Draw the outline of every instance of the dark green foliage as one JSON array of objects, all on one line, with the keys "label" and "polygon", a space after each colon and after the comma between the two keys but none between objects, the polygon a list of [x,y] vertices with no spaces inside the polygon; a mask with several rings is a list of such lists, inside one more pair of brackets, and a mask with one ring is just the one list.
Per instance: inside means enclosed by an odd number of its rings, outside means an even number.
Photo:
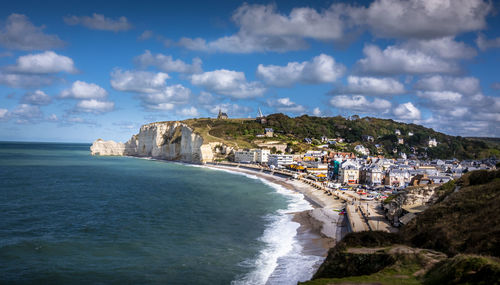
[{"label": "dark green foliage", "polygon": [[464,176],[455,183],[461,187],[459,191],[451,193],[448,197],[441,202],[434,205],[419,215],[407,225],[401,229],[400,234],[407,242],[416,247],[428,248],[444,252],[451,256],[461,253],[483,254],[500,257],[500,178],[500,170],[495,171],[473,171]]},{"label": "dark green foliage", "polygon": [[424,284],[432,285],[451,284],[482,284],[486,285],[495,284],[500,284],[500,264],[496,261],[486,257],[465,255],[459,255],[445,260],[439,263],[426,273]]}]

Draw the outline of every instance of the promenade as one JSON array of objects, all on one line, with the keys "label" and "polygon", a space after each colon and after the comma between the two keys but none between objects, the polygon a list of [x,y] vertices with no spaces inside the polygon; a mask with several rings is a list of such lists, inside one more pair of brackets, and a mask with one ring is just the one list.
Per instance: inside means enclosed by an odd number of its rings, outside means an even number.
[{"label": "promenade", "polygon": [[305,174],[294,172],[287,170],[272,169],[259,166],[260,165],[234,163],[230,162],[221,162],[217,163],[207,163],[210,165],[214,165],[227,166],[256,171],[274,175],[278,175],[293,178],[301,182],[309,185],[319,191],[322,191],[333,199],[336,197],[341,200],[345,201],[346,205],[346,216],[350,232],[371,231],[378,231],[394,232],[398,229],[393,228],[389,222],[385,217],[383,211],[377,207],[380,203],[373,201],[362,201],[361,196],[356,193],[350,193],[348,192],[335,190],[327,187],[320,183],[304,177]]}]

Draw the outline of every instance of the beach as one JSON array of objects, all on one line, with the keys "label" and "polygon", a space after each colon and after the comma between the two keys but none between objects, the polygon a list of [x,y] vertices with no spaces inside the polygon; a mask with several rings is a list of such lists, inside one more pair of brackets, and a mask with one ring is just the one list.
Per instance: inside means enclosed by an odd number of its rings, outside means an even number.
[{"label": "beach", "polygon": [[[254,170],[232,166],[213,165],[209,164],[205,167],[255,176],[270,183],[280,186],[298,195],[302,194],[304,199],[310,204],[312,209],[303,211],[290,213],[292,222],[300,224],[297,228],[294,237],[300,245],[300,254],[304,256],[316,257],[315,261],[304,275],[308,275],[312,276],[326,256],[329,249],[346,234],[347,230],[345,223],[344,217],[334,210],[341,209],[344,205],[341,200],[335,200],[333,196],[329,196],[322,191],[298,180],[293,180],[287,177],[277,174],[271,174]],[[293,257],[289,256],[281,256],[273,272],[269,277],[266,284],[274,284],[279,283],[280,277],[285,274],[290,274],[290,267],[286,263],[293,262]]]}]

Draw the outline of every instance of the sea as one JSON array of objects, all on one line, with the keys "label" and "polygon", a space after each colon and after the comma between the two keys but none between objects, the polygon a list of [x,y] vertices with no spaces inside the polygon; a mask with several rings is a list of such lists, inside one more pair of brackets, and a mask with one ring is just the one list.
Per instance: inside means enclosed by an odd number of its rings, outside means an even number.
[{"label": "sea", "polygon": [[292,213],[313,208],[303,196],[252,175],[212,169],[205,167],[142,158],[91,156],[88,144],[14,142],[0,142],[0,283],[25,284],[279,284],[292,284],[309,279],[324,257],[306,254],[297,234],[299,224],[292,221]]}]

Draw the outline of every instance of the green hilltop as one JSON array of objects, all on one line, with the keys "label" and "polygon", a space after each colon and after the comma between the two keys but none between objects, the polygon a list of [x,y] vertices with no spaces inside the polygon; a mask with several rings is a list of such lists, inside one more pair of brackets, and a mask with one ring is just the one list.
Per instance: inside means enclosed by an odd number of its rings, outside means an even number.
[{"label": "green hilltop", "polygon": [[[204,137],[207,142],[220,141],[238,148],[250,148],[257,147],[257,143],[271,141],[287,144],[295,153],[310,149],[311,145],[304,143],[304,138],[311,138],[313,146],[323,144],[320,140],[323,135],[330,139],[343,138],[345,142],[328,146],[333,150],[338,151],[353,151],[356,145],[362,144],[369,149],[371,154],[381,154],[387,157],[396,157],[400,153],[413,154],[419,157],[449,159],[447,158],[468,159],[481,159],[493,156],[500,156],[500,143],[498,139],[478,138],[469,138],[447,135],[419,125],[402,123],[387,119],[353,116],[348,119],[340,116],[332,117],[318,117],[305,115],[293,118],[280,113],[267,116],[267,122],[262,124],[253,119],[215,119],[207,118],[191,119],[183,121]],[[273,128],[275,135],[271,138],[261,138],[265,128]],[[434,138],[439,144],[435,147],[428,147],[428,138]],[[403,143],[398,143],[398,139],[403,139]],[[396,130],[400,131],[400,135],[395,134]]]}]

